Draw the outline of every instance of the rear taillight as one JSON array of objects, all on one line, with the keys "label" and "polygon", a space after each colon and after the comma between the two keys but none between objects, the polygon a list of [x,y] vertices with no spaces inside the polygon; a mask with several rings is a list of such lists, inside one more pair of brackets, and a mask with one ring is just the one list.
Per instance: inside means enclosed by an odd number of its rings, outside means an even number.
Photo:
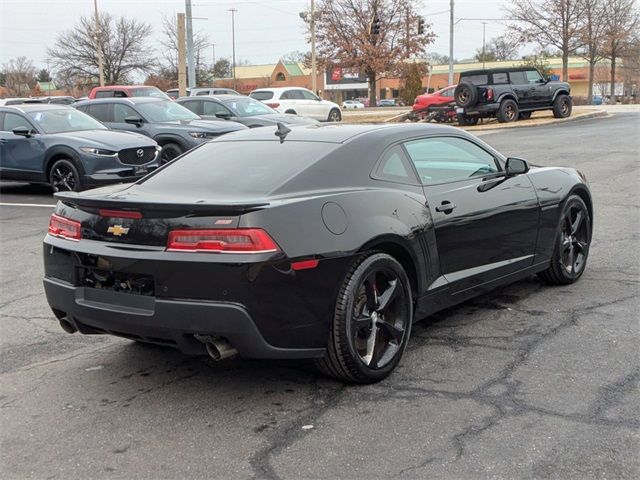
[{"label": "rear taillight", "polygon": [[142,219],[142,213],[135,211],[112,210],[106,209],[100,209],[99,212],[100,216],[105,217],[115,218],[138,219]]},{"label": "rear taillight", "polygon": [[71,240],[78,241],[82,238],[81,231],[81,224],[79,222],[62,217],[52,213],[50,220],[48,231],[49,235],[63,238]]},{"label": "rear taillight", "polygon": [[279,252],[280,249],[273,239],[269,236],[267,232],[261,229],[245,228],[247,229],[209,229],[187,230],[174,230],[169,233],[167,250],[176,251],[203,252],[236,253],[264,253]]},{"label": "rear taillight", "polygon": [[493,100],[494,98],[494,92],[492,88],[487,88],[486,93],[486,99],[489,100]]},{"label": "rear taillight", "polygon": [[266,105],[274,109],[278,108],[281,105],[278,103],[266,103]]}]

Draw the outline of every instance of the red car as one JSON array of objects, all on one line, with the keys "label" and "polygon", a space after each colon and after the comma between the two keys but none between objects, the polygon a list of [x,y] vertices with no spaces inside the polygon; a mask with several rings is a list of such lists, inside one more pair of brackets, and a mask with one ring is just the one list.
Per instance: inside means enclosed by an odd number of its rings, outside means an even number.
[{"label": "red car", "polygon": [[443,105],[454,102],[454,93],[456,85],[452,85],[430,94],[419,95],[415,100],[413,107],[414,112],[425,110],[431,106]]},{"label": "red car", "polygon": [[112,86],[96,87],[93,88],[88,96],[89,99],[100,98],[123,97],[154,97],[158,98],[169,99],[167,95],[155,86],[141,85],[126,86],[116,85],[110,85]]}]

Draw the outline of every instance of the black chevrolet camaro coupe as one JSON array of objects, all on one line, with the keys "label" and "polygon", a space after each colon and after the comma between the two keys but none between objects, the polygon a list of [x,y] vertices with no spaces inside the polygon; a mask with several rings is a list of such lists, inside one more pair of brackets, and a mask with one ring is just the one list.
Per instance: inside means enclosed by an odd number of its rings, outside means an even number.
[{"label": "black chevrolet camaro coupe", "polygon": [[470,134],[452,127],[425,125],[338,125],[287,127],[283,125],[231,133],[191,151],[133,184],[107,187],[83,193],[61,192],[44,241],[45,287],[47,299],[63,328],[70,333],[112,334],[140,341],[176,347],[188,354],[209,354],[217,360],[236,353],[251,358],[313,358],[322,371],[346,382],[371,383],[386,377],[400,361],[414,321],[498,286],[536,273],[549,284],[572,284],[584,272],[590,244],[593,213],[590,192],[583,174],[571,168],[530,167],[525,160],[505,157]]}]

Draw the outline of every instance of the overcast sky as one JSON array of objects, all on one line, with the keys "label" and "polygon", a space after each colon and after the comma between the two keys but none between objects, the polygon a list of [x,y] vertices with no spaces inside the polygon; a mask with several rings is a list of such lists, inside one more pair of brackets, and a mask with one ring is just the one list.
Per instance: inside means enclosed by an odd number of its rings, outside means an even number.
[{"label": "overcast sky", "polygon": [[[194,29],[204,32],[215,45],[216,57],[231,57],[231,19],[230,8],[236,8],[236,58],[249,61],[253,64],[275,63],[280,56],[294,50],[309,51],[304,36],[304,25],[298,14],[309,6],[309,0],[193,0],[193,16],[203,18],[194,20]],[[0,0],[0,65],[17,56],[27,56],[38,67],[46,66],[46,49],[53,44],[58,33],[72,27],[81,15],[91,15],[93,11],[93,0]],[[502,17],[503,0],[455,0],[455,17],[460,20],[455,27],[455,58],[470,58],[482,44],[482,20]],[[175,17],[176,12],[184,12],[184,0],[98,0],[99,10],[151,23],[154,28],[152,42],[157,43],[161,33],[161,21],[163,16]],[[448,55],[449,45],[449,0],[424,0],[419,10],[438,36],[428,50]],[[487,20],[486,40],[503,33],[505,23],[494,20]]]}]

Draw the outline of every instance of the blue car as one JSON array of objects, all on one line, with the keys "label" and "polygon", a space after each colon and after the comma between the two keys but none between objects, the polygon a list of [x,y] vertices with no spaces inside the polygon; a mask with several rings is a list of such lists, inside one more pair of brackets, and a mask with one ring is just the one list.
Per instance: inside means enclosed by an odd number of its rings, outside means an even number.
[{"label": "blue car", "polygon": [[66,105],[32,104],[0,107],[0,179],[50,184],[54,192],[69,190],[77,191],[96,186],[137,180],[159,166],[161,149],[154,140],[139,134],[113,131],[88,115]]}]

